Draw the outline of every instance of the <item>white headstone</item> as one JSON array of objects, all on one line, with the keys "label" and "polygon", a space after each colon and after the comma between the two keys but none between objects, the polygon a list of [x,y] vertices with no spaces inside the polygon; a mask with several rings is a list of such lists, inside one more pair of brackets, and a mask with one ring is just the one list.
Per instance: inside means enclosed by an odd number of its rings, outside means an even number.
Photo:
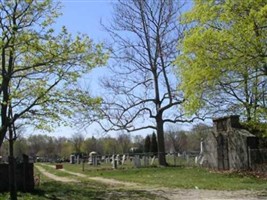
[{"label": "white headstone", "polygon": [[108,163],[110,162],[110,157],[106,157],[108,158],[105,158],[105,162]]},{"label": "white headstone", "polygon": [[144,156],[143,158],[144,162],[144,166],[148,166],[149,164],[149,160],[148,156]]},{"label": "white headstone", "polygon": [[122,157],[122,165],[123,165],[126,159],[126,155],[124,154]]},{"label": "white headstone", "polygon": [[150,164],[153,165],[155,161],[156,156],[153,156],[153,157]]},{"label": "white headstone", "polygon": [[138,168],[141,167],[141,163],[139,155],[135,155],[134,158],[134,166]]},{"label": "white headstone", "polygon": [[117,161],[117,165],[120,165],[121,164],[120,155],[118,153],[115,159]]}]

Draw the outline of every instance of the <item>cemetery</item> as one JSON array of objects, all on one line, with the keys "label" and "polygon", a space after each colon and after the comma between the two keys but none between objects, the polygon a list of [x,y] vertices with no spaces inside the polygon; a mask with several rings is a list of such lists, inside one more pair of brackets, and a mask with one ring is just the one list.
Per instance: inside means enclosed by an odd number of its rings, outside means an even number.
[{"label": "cemetery", "polygon": [[[58,158],[53,159],[49,158],[30,159],[30,164],[28,159],[27,164],[17,164],[17,170],[24,170],[17,173],[26,175],[17,177],[17,185],[18,191],[29,192],[44,187],[46,182],[60,181],[64,181],[64,185],[71,187],[80,182],[89,183],[91,178],[101,184],[109,184],[113,191],[123,186],[125,194],[131,191],[143,191],[142,195],[149,196],[145,199],[153,199],[156,197],[173,195],[180,192],[169,189],[169,193],[160,194],[158,193],[149,194],[150,186],[154,187],[158,184],[165,187],[176,188],[195,188],[192,192],[187,194],[192,196],[199,195],[198,189],[203,193],[202,196],[211,195],[215,196],[218,194],[208,192],[204,193],[201,189],[210,190],[215,189],[220,190],[231,197],[237,195],[235,192],[227,192],[223,190],[235,190],[252,189],[256,192],[249,193],[253,198],[259,195],[264,195],[260,191],[267,186],[264,177],[258,178],[254,177],[253,170],[259,172],[254,166],[265,163],[262,155],[260,159],[252,157],[252,152],[257,150],[259,143],[259,139],[243,128],[239,122],[239,116],[228,116],[214,119],[213,120],[213,129],[207,129],[207,136],[203,139],[199,140],[199,152],[170,152],[165,154],[169,166],[163,168],[158,165],[158,155],[150,152],[136,153],[131,152],[122,154],[112,154],[106,155],[100,154],[96,151],[91,151],[87,154],[73,153],[69,155],[68,162],[58,162]],[[8,184],[7,169],[1,168],[1,191],[8,191]],[[247,181],[242,182],[245,176]],[[251,171],[251,175],[246,174]],[[3,163],[0,167],[4,167]]]},{"label": "cemetery", "polygon": [[[259,149],[259,139],[254,135],[244,128],[242,126],[239,121],[239,116],[235,115],[234,115],[213,119],[213,126],[212,130],[208,129],[206,130],[207,138],[199,140],[199,151],[197,152],[184,151],[183,153],[176,152],[166,153],[166,157],[167,161],[170,166],[182,166],[199,167],[225,171],[226,170],[234,171],[243,170],[252,170],[259,171],[258,165],[262,166],[267,163],[267,159],[264,155],[264,149]],[[92,151],[86,156],[74,155],[70,155],[70,164],[81,164],[85,165],[85,168],[90,166],[94,167],[109,168],[113,169],[122,168],[134,168],[158,166],[158,155],[150,152],[103,155],[98,154],[96,151]]]},{"label": "cemetery", "polygon": [[0,0],[1,65],[0,73],[0,199],[21,200],[86,200],[90,199],[109,200],[174,200],[219,199],[238,200],[243,199],[254,200],[267,199],[267,41],[267,0],[208,0],[87,0],[83,1],[49,0]]}]

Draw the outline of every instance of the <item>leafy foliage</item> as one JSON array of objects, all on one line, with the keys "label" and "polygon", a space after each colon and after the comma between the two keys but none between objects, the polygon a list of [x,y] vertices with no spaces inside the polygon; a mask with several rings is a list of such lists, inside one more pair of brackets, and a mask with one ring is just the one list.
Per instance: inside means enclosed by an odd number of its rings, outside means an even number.
[{"label": "leafy foliage", "polygon": [[184,22],[191,25],[190,30],[186,32],[185,37],[180,43],[179,48],[182,54],[175,60],[183,83],[179,86],[183,89],[187,100],[185,108],[193,113],[198,110],[207,106],[212,110],[213,115],[224,113],[233,114],[233,113],[242,115],[244,120],[249,121],[255,121],[266,120],[266,72],[267,56],[266,52],[267,46],[266,40],[267,34],[266,20],[267,12],[267,4],[266,0],[249,0],[245,1],[239,0],[234,1],[228,0],[221,1],[213,0],[204,1],[196,0],[193,9],[184,15]]},{"label": "leafy foliage", "polygon": [[78,82],[82,75],[89,72],[93,67],[105,64],[107,57],[102,51],[101,45],[95,45],[87,36],[79,34],[74,38],[64,27],[58,33],[52,28],[55,18],[59,16],[60,4],[50,0],[43,1],[2,1],[0,4],[1,13],[0,26],[1,42],[0,40],[1,60],[0,86],[1,112],[0,147],[6,133],[7,127],[13,124],[17,121],[22,124],[33,126],[37,128],[50,130],[61,121],[71,116],[83,107],[78,105],[87,104],[93,106],[100,103],[102,99],[92,99],[88,92],[84,91],[79,87]]}]

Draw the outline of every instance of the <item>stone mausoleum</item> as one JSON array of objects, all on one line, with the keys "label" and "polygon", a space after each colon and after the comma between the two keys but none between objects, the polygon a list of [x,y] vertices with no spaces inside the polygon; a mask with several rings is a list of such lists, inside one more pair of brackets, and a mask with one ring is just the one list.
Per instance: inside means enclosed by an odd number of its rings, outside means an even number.
[{"label": "stone mausoleum", "polygon": [[256,137],[247,130],[243,129],[239,121],[239,116],[235,115],[231,116],[219,118],[213,120],[213,130],[203,142],[203,149],[200,163],[204,166],[220,170],[244,170],[250,168],[250,155],[249,149],[256,149],[258,146],[258,138]]}]

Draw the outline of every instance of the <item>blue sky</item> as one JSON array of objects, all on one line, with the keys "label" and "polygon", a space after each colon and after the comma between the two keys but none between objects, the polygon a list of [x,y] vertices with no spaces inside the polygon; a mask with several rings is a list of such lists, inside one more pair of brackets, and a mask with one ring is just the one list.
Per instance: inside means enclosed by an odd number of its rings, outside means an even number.
[{"label": "blue sky", "polygon": [[102,30],[100,23],[101,18],[105,22],[111,18],[112,8],[112,0],[62,0],[63,7],[62,12],[63,15],[59,18],[57,22],[57,26],[61,27],[62,25],[66,26],[68,30],[75,34],[75,33],[79,32],[88,34],[91,38],[97,42],[100,42],[107,38],[107,34]]},{"label": "blue sky", "polygon": [[[59,17],[54,25],[54,28],[59,30],[63,25],[74,35],[79,32],[88,35],[95,43],[99,43],[104,41],[108,39],[108,35],[101,27],[100,22],[101,18],[105,23],[111,18],[112,10],[112,0],[61,0],[63,6],[61,10],[62,16]],[[89,86],[90,91],[95,95],[99,95],[98,93],[99,89],[98,82],[99,77],[103,74],[104,68],[98,68],[93,70],[90,74],[86,76],[86,84],[85,88]],[[52,132],[40,132],[40,133],[49,135],[57,137],[59,136],[72,137],[70,136],[78,131],[73,128],[65,127],[61,127],[56,130]],[[91,137],[92,135],[97,136],[103,131],[96,126],[91,126],[87,131],[81,130],[83,134],[87,137]],[[39,133],[39,131],[30,130],[29,134],[34,134]]]},{"label": "blue sky", "polygon": [[[96,43],[101,43],[108,40],[108,35],[103,29],[100,23],[101,19],[103,23],[107,24],[110,19],[111,21],[112,11],[112,2],[115,2],[117,0],[61,0],[63,7],[61,11],[62,15],[55,24],[56,28],[60,28],[64,26],[73,34],[82,33],[87,35]],[[101,75],[104,71],[104,68],[96,68],[90,74],[86,76],[86,80],[88,85],[91,91],[95,95],[102,95],[99,93],[100,89],[98,84],[98,80]]]},{"label": "blue sky", "polygon": [[[112,2],[116,2],[116,0],[61,0],[63,7],[61,11],[62,15],[57,20],[55,25],[55,29],[58,29],[64,26],[74,35],[79,32],[86,34],[92,39],[93,39],[95,43],[99,43],[104,41],[108,41],[108,34],[104,31],[100,23],[100,19],[104,24],[108,24],[111,20],[112,14]],[[98,80],[105,71],[105,68],[97,68],[92,71],[86,78],[90,91],[95,95],[100,95],[99,91],[102,91],[98,85]],[[62,127],[47,135],[72,137],[70,136],[78,131],[77,130],[70,128]],[[97,126],[93,125],[85,131],[81,130],[87,138],[93,136],[99,137],[103,131]],[[153,130],[143,130],[145,131],[137,132],[133,133],[133,135],[140,134],[144,136],[147,134],[151,134]],[[111,133],[111,135],[116,136],[116,133]]]}]

